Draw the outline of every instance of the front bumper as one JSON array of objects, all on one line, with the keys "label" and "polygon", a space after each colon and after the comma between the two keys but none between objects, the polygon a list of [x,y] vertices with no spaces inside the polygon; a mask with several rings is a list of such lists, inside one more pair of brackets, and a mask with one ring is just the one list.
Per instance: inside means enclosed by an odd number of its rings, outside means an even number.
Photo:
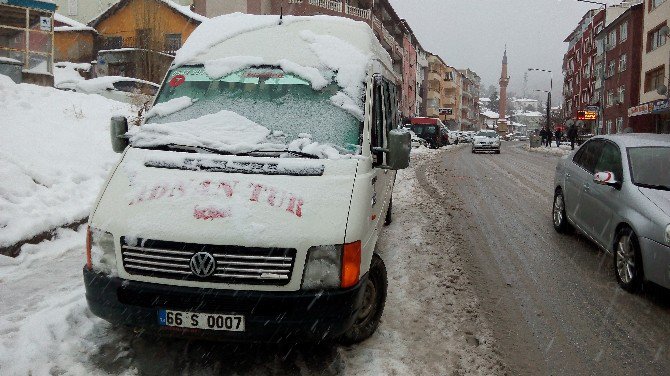
[{"label": "front bumper", "polygon": [[500,145],[484,144],[473,144],[473,149],[476,150],[500,150]]},{"label": "front bumper", "polygon": [[[321,341],[336,338],[352,326],[358,314],[363,299],[365,275],[357,286],[346,290],[320,291],[273,292],[224,290],[173,286],[125,280],[91,271],[85,267],[83,272],[88,306],[95,315],[111,323],[139,328],[162,335],[211,339],[235,342],[252,342],[275,343]],[[232,332],[162,327],[158,322],[158,312],[161,308],[181,311],[229,314],[240,314],[245,316],[246,332]]]},{"label": "front bumper", "polygon": [[670,247],[647,238],[639,237],[638,240],[641,250],[645,278],[650,281],[660,285],[666,288],[670,289]]}]

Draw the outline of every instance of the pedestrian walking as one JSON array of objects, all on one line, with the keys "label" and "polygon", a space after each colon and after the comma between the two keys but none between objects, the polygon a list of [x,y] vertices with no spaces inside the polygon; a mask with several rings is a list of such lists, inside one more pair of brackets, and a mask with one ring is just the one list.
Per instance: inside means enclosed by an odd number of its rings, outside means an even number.
[{"label": "pedestrian walking", "polygon": [[547,130],[547,146],[550,147],[552,146],[553,132],[551,130]]},{"label": "pedestrian walking", "polygon": [[560,143],[562,139],[562,133],[560,129],[558,129],[555,131],[555,135],[557,146],[558,147],[560,147]]},{"label": "pedestrian walking", "polygon": [[540,131],[541,142],[542,146],[546,146],[547,142],[547,132],[545,128],[542,128]]},{"label": "pedestrian walking", "polygon": [[574,124],[570,126],[567,133],[567,136],[571,144],[571,149],[574,150],[576,138],[577,138],[577,129],[575,125]]}]

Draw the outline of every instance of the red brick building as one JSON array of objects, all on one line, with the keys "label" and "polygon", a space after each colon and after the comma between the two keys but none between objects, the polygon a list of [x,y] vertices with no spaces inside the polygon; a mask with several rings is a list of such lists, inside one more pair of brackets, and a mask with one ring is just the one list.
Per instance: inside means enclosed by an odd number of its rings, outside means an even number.
[{"label": "red brick building", "polygon": [[610,23],[601,31],[597,34],[596,39],[603,42],[605,52],[604,89],[604,103],[605,105],[601,133],[606,134],[620,133],[629,127],[638,132],[654,132],[648,122],[638,122],[636,118],[628,118],[628,109],[640,103],[641,63],[644,7],[642,2],[631,7]]},{"label": "red brick building", "polygon": [[[569,43],[568,50],[564,56],[563,66],[564,80],[563,92],[564,98],[564,114],[567,119],[576,119],[578,111],[584,110],[589,106],[598,106],[600,102],[600,91],[596,86],[595,72],[599,71],[596,63],[597,51],[594,36],[604,28],[605,16],[605,9],[589,10],[574,30],[563,42]],[[595,122],[586,125],[593,131],[599,126]]]}]

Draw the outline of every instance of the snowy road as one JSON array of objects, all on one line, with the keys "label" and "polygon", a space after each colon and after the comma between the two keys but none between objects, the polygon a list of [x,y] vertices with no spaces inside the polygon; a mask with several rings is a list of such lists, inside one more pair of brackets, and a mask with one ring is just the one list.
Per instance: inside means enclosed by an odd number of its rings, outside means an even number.
[{"label": "snowy road", "polygon": [[458,247],[449,229],[453,220],[442,209],[441,196],[431,196],[419,187],[417,171],[440,161],[445,152],[423,151],[413,157],[413,167],[398,174],[394,198],[394,223],[386,229],[379,248],[388,254],[389,294],[381,326],[371,339],[357,346],[349,347],[304,345],[296,347],[242,346],[141,336],[128,329],[113,327],[89,313],[84,299],[81,272],[83,263],[84,231],[62,230],[56,240],[25,247],[18,259],[0,258],[0,375],[37,375],[60,374],[85,375],[123,374],[134,375],[354,375],[488,375],[505,373],[505,368],[493,349],[492,332],[480,311],[471,281],[464,270],[463,250]]},{"label": "snowy road", "polygon": [[467,273],[473,283],[486,319],[491,325],[498,349],[512,374],[566,374],[626,375],[635,374],[666,374],[670,366],[670,292],[656,288],[641,295],[633,295],[623,292],[615,282],[612,272],[612,259],[579,235],[563,236],[554,232],[550,216],[553,180],[557,157],[545,154],[526,152],[521,144],[505,143],[501,155],[473,154],[467,149],[445,153],[441,160],[423,164],[417,168],[421,186],[436,197],[442,197],[444,214],[453,220],[457,247],[469,251],[464,256]]}]

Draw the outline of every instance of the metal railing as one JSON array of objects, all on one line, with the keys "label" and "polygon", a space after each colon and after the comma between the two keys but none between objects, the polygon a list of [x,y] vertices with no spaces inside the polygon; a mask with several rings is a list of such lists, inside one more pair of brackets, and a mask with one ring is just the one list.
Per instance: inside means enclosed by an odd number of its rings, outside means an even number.
[{"label": "metal railing", "polygon": [[363,9],[356,7],[348,5],[345,5],[345,13],[351,15],[362,18],[366,19],[370,19],[372,13],[371,9]]},{"label": "metal railing", "polygon": [[343,3],[339,1],[331,0],[308,0],[309,4],[317,6],[334,11],[338,12],[342,12],[343,10]]}]

